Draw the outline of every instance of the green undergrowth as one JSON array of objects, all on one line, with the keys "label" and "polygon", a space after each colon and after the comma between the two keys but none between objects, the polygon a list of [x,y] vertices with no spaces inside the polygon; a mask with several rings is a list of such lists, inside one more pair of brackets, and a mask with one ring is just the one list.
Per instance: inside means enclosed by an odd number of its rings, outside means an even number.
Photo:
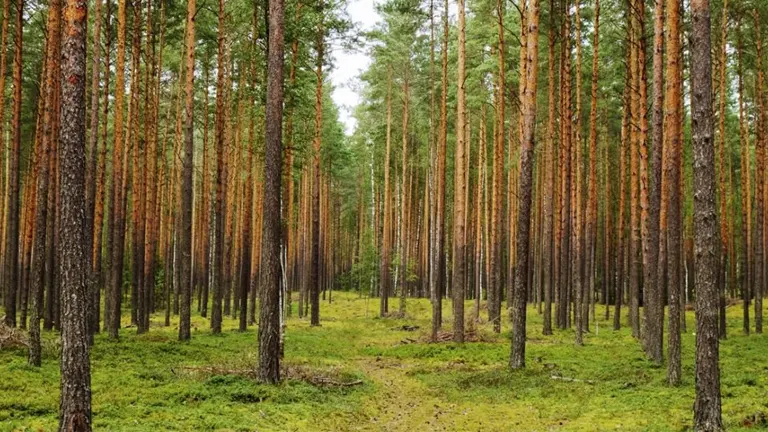
[{"label": "green undergrowth", "polygon": [[[509,327],[506,323],[501,335],[494,335],[487,323],[470,324],[483,342],[426,344],[431,306],[426,300],[408,300],[406,318],[377,318],[378,300],[362,298],[355,294],[334,293],[334,303],[322,302],[321,327],[312,327],[294,314],[288,321],[284,362],[288,367],[288,378],[277,387],[259,384],[251,372],[258,358],[255,327],[243,333],[236,331],[237,321],[227,317],[222,335],[210,335],[208,319],[193,316],[192,342],[177,342],[177,319],[168,327],[162,327],[162,313],[154,317],[150,333],[136,336],[135,328],[123,328],[118,342],[99,334],[91,353],[94,429],[117,431],[198,430],[235,431],[334,431],[357,430],[387,431],[440,430],[580,431],[611,430],[634,431],[690,431],[694,393],[694,318],[689,311],[687,333],[683,335],[683,385],[672,388],[665,383],[666,365],[657,366],[645,359],[641,347],[626,327],[616,333],[599,306],[597,323],[593,322],[582,347],[574,346],[572,330],[556,330],[553,336],[542,336],[540,317],[533,308],[529,312],[527,369],[511,372],[507,366],[509,355]],[[729,307],[729,338],[721,344],[723,415],[728,430],[768,430],[768,339],[762,335],[743,336],[739,306]],[[59,395],[59,367],[55,349],[45,350],[42,368],[28,367],[24,349],[0,350],[0,430],[55,430]],[[450,331],[450,302],[445,303],[444,316]],[[465,310],[471,315],[474,305],[469,301]],[[51,342],[57,335],[43,332]]]}]

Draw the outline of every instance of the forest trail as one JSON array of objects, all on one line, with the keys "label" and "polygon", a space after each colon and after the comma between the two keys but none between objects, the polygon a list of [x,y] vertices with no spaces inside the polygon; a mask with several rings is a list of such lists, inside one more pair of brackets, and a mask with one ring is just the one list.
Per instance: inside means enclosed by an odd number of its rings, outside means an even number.
[{"label": "forest trail", "polygon": [[372,362],[368,359],[359,361],[358,365],[375,384],[379,390],[372,395],[366,402],[366,406],[371,408],[374,413],[370,419],[370,424],[364,426],[357,430],[406,431],[430,429],[431,430],[446,430],[441,424],[440,417],[446,413],[440,408],[441,401],[433,396],[425,385],[410,377],[413,367],[407,363],[392,361],[388,361],[378,358]]}]

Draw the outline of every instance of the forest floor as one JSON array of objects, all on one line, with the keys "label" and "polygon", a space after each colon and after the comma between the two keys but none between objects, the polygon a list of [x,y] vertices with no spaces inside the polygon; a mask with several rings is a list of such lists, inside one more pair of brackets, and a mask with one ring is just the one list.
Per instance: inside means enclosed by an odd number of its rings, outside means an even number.
[{"label": "forest floor", "polygon": [[[243,333],[236,331],[237,321],[227,317],[222,335],[211,335],[206,318],[194,317],[192,342],[177,343],[177,326],[162,327],[162,314],[154,316],[150,333],[136,336],[134,328],[122,328],[119,343],[98,334],[91,356],[94,430],[117,431],[531,431],[682,431],[691,429],[694,394],[694,313],[688,312],[688,331],[683,337],[683,384],[675,389],[665,384],[666,367],[657,367],[645,359],[639,343],[632,338],[629,327],[615,333],[598,305],[598,323],[593,323],[582,347],[574,346],[572,331],[555,331],[555,336],[541,336],[541,319],[534,309],[529,310],[527,369],[513,372],[507,368],[510,347],[507,323],[501,335],[494,335],[487,324],[478,323],[476,333],[483,342],[426,344],[430,323],[429,301],[408,299],[408,319],[377,319],[378,299],[367,300],[354,294],[334,293],[333,304],[321,303],[321,327],[314,328],[294,315],[288,322],[284,363],[290,367],[290,378],[278,386],[260,385],[246,373],[256,365],[257,339],[254,327]],[[720,345],[724,421],[729,431],[768,428],[768,335],[742,335],[740,306],[729,307],[728,339]],[[0,350],[0,430],[55,430],[59,395],[59,369],[54,335],[48,333],[42,368],[28,367],[24,348]],[[444,316],[450,320],[450,302],[445,302]],[[468,301],[467,310],[470,315],[474,305]],[[406,332],[402,326],[419,326]]]}]

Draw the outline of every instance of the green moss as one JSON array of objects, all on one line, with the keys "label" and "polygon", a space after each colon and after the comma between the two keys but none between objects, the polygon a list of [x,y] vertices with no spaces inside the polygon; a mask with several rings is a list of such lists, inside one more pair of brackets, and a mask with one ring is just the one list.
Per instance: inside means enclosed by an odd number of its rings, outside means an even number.
[{"label": "green moss", "polygon": [[[354,294],[335,293],[333,304],[322,303],[322,327],[310,327],[307,321],[291,317],[285,339],[286,363],[345,381],[363,380],[363,385],[347,387],[319,386],[300,380],[288,380],[277,386],[265,386],[246,376],[215,372],[253,368],[257,359],[256,331],[236,332],[237,321],[227,318],[222,335],[210,335],[206,319],[194,316],[192,342],[178,343],[176,321],[169,327],[153,326],[149,334],[136,335],[134,328],[124,328],[117,343],[99,334],[91,352],[94,428],[113,431],[198,430],[238,431],[451,430],[683,431],[690,430],[694,392],[693,359],[695,337],[691,333],[683,335],[683,385],[672,389],[665,382],[666,366],[658,367],[645,359],[640,346],[627,329],[613,332],[610,321],[598,320],[580,348],[573,344],[573,331],[558,331],[552,336],[542,336],[540,316],[530,310],[526,371],[510,371],[507,367],[509,352],[508,333],[494,335],[484,323],[477,326],[487,342],[458,345],[421,343],[429,329],[430,305],[426,300],[408,300],[408,319],[378,319],[378,301],[359,298]],[[729,337],[721,346],[723,413],[728,430],[768,428],[767,367],[768,339],[761,335],[741,335],[740,307],[729,308]],[[0,351],[0,430],[56,430],[59,387],[59,364],[53,353],[45,356],[42,368],[28,367],[24,350]],[[401,330],[404,323],[421,327],[415,333]],[[691,329],[694,321],[692,312],[687,319]],[[443,314],[450,320],[450,303]],[[50,341],[56,336],[45,332],[44,337]],[[161,314],[153,322],[162,322]]]}]

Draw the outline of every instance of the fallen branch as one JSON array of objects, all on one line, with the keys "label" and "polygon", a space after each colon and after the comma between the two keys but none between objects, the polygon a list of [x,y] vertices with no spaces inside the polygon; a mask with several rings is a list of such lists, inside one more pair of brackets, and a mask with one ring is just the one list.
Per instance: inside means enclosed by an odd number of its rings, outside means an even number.
[{"label": "fallen branch", "polygon": [[26,333],[19,329],[7,326],[4,322],[4,316],[1,322],[0,320],[0,349],[9,348],[29,348],[29,342]]},{"label": "fallen branch", "polygon": [[[338,381],[326,376],[313,374],[313,372],[303,368],[288,366],[283,371],[284,378],[307,382],[315,386],[322,387],[349,387],[364,384],[363,380],[356,380],[348,382]],[[182,366],[179,369],[190,371],[206,373],[214,375],[236,375],[245,376],[251,378],[256,378],[257,374],[256,370],[250,369],[231,369],[212,367]],[[176,374],[175,370],[171,367],[171,372]]]}]

